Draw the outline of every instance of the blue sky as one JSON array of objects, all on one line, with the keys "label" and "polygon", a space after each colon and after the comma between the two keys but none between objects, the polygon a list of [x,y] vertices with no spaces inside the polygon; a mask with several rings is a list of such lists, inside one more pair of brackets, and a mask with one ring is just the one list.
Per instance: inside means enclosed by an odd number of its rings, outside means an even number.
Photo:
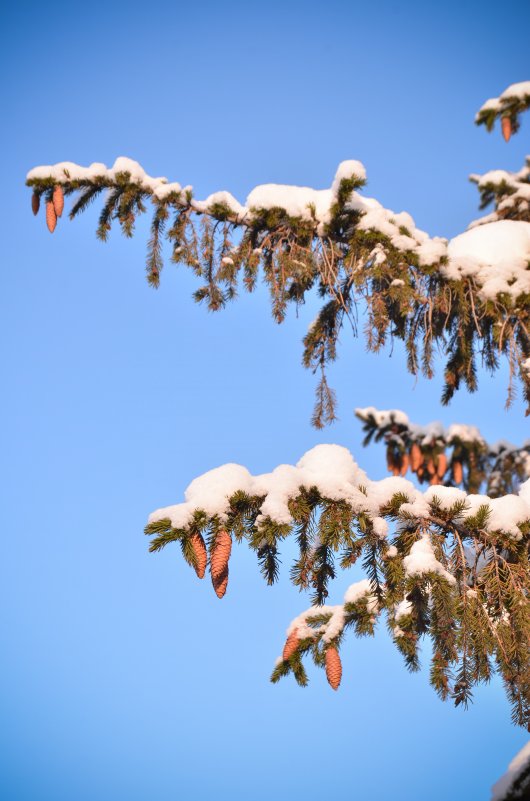
[{"label": "blue sky", "polygon": [[[149,556],[142,528],[151,509],[178,501],[192,477],[223,462],[238,461],[258,473],[297,459],[319,441],[345,444],[374,479],[385,475],[382,448],[363,449],[353,406],[402,407],[413,420],[476,423],[488,438],[520,441],[529,436],[521,402],[504,412],[506,372],[483,377],[479,395],[460,394],[448,409],[440,407],[441,378],[416,381],[405,372],[400,350],[375,357],[344,333],[339,361],[330,374],[340,400],[340,422],[319,434],[309,426],[314,379],[300,367],[301,339],[317,308],[313,300],[279,327],[271,319],[263,290],[214,316],[189,299],[196,283],[185,268],[167,265],[156,293],[144,279],[145,222],[131,242],[114,233],[106,246],[95,240],[96,209],[73,223],[61,221],[53,238],[32,214],[24,177],[31,166],[65,160],[112,163],[119,154],[139,160],[149,173],[192,184],[199,198],[226,187],[242,201],[257,182],[286,182],[327,188],[341,159],[358,158],[368,168],[368,193],[395,210],[407,209],[430,234],[454,236],[477,214],[477,194],[466,175],[496,167],[518,169],[528,149],[529,120],[509,145],[472,124],[481,102],[530,75],[526,43],[530,9],[523,3],[331,3],[162,3],[26,4],[3,11],[1,59],[6,80],[2,89],[4,167],[1,318],[4,373],[2,479],[5,515],[1,577],[2,624],[0,785],[6,801],[114,801],[297,798],[367,798],[371,801],[440,801],[456,797],[480,801],[527,737],[512,726],[499,682],[476,692],[476,704],[466,713],[439,701],[428,685],[428,674],[409,676],[383,630],[374,640],[348,642],[344,649],[344,683],[336,694],[314,670],[305,691],[288,679],[273,687],[267,680],[288,623],[308,602],[288,585],[289,545],[279,585],[266,588],[251,555],[239,547],[233,555],[229,590],[222,602],[183,563],[176,549]],[[337,579],[334,598],[357,576],[353,574]]]}]

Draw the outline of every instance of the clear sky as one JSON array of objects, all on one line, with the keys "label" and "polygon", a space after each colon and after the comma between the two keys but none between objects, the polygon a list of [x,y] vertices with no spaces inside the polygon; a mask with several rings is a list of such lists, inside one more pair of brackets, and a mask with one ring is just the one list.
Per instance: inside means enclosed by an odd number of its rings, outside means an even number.
[{"label": "clear sky", "polygon": [[[0,785],[5,801],[170,801],[361,798],[371,801],[481,801],[528,736],[513,727],[499,681],[479,691],[468,713],[437,700],[426,673],[409,675],[383,630],[374,640],[348,640],[343,649],[344,673],[340,692],[331,692],[322,673],[310,669],[310,686],[300,690],[290,678],[273,687],[267,680],[290,620],[308,604],[288,583],[289,545],[279,585],[265,587],[250,552],[235,548],[228,594],[220,603],[207,580],[200,583],[175,549],[149,556],[142,530],[151,509],[179,501],[193,476],[231,460],[259,473],[296,460],[319,441],[345,444],[374,479],[386,474],[381,446],[363,451],[354,406],[402,407],[415,422],[476,423],[488,438],[519,442],[530,435],[520,402],[504,412],[506,371],[482,379],[479,395],[460,394],[448,409],[440,407],[441,379],[414,382],[399,353],[371,356],[345,331],[339,361],[330,374],[340,399],[340,422],[320,434],[309,426],[314,379],[300,367],[301,339],[316,310],[314,301],[280,327],[272,323],[264,290],[213,316],[190,301],[195,282],[185,267],[166,266],[158,292],[144,281],[145,223],[131,242],[114,232],[107,246],[95,240],[96,209],[72,224],[62,219],[53,237],[32,213],[24,175],[32,166],[65,160],[112,163],[119,154],[139,160],[149,173],[192,184],[198,197],[226,188],[242,201],[257,182],[282,182],[327,188],[341,159],[360,159],[368,169],[368,193],[396,211],[407,210],[431,234],[455,236],[477,215],[477,192],[466,176],[497,167],[518,170],[529,147],[530,118],[509,145],[472,124],[481,102],[529,76],[527,2],[351,2],[183,3],[34,3],[5,6],[1,28],[3,192],[1,196],[3,413],[2,488],[4,515],[1,576],[2,618]],[[357,574],[339,577],[329,602],[336,602]]]}]

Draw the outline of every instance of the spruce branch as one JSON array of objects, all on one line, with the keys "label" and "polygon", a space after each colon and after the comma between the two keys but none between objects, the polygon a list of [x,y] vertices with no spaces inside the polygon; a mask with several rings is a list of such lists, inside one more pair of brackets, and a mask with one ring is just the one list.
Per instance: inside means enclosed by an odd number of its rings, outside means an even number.
[{"label": "spruce branch", "polygon": [[[434,373],[434,354],[439,352],[445,359],[445,385],[441,401],[447,403],[462,384],[470,391],[477,390],[477,357],[493,373],[504,355],[510,364],[509,404],[513,401],[516,377],[521,380],[530,411],[530,375],[525,365],[530,358],[530,285],[527,272],[521,266],[516,278],[508,276],[491,284],[491,268],[481,262],[470,272],[468,257],[451,257],[451,243],[418,230],[409,214],[396,214],[358,192],[364,184],[364,168],[356,161],[340,165],[330,191],[292,187],[255,187],[244,207],[227,192],[216,192],[203,202],[194,198],[190,188],[148,176],[138,163],[120,157],[112,169],[64,164],[30,170],[26,184],[32,188],[34,212],[42,193],[49,199],[58,185],[66,195],[79,193],[69,216],[73,217],[84,211],[103,190],[107,192],[96,233],[103,242],[117,219],[125,236],[132,236],[137,216],[145,211],[144,201],[151,199],[155,206],[147,255],[147,277],[150,284],[157,287],[162,266],[162,240],[165,235],[172,245],[172,261],[188,265],[202,282],[193,297],[215,312],[237,296],[239,285],[252,292],[260,274],[270,293],[272,315],[278,323],[284,321],[289,304],[299,306],[314,289],[322,301],[320,312],[304,338],[303,364],[309,369],[321,371],[312,423],[319,428],[336,420],[336,400],[325,374],[326,367],[336,359],[339,337],[346,323],[354,336],[363,335],[369,350],[376,353],[395,338],[404,341],[408,371],[431,378]],[[494,201],[497,210],[477,223],[528,225],[528,167],[498,183],[498,175],[472,176],[481,191],[482,205]],[[357,313],[364,308],[366,323],[363,333],[358,331]],[[497,229],[510,244],[512,229]],[[48,220],[53,231],[57,219]],[[174,222],[165,227],[170,214]]]},{"label": "spruce branch", "polygon": [[373,407],[355,409],[355,415],[362,421],[365,434],[363,445],[367,445],[372,441],[385,443],[388,469],[395,475],[404,475],[410,470],[422,484],[453,486],[460,485],[469,493],[478,493],[482,486],[490,497],[497,497],[517,491],[521,483],[530,478],[530,440],[526,440],[521,446],[513,446],[505,441],[489,445],[476,427],[462,424],[453,424],[445,430],[439,422],[421,425],[410,422],[406,414],[399,410],[379,410]]},{"label": "spruce branch", "polygon": [[[246,473],[239,490],[225,493],[223,487],[233,480],[232,465],[209,472],[210,483],[203,478],[201,492],[185,503],[159,510],[152,515],[145,532],[153,536],[151,550],[158,550],[173,541],[180,541],[185,560],[196,569],[196,558],[190,542],[196,532],[210,532],[207,538],[210,560],[219,559],[220,538],[245,542],[256,554],[262,574],[269,585],[279,578],[281,541],[293,536],[298,550],[290,575],[294,585],[310,592],[312,605],[289,625],[284,653],[270,677],[274,683],[291,672],[302,686],[308,682],[302,659],[309,656],[317,667],[325,668],[329,683],[336,690],[342,675],[340,655],[348,630],[359,636],[373,636],[379,619],[385,618],[388,630],[409,671],[419,670],[421,641],[429,639],[432,645],[430,680],[439,697],[465,707],[472,701],[473,688],[499,673],[504,683],[515,723],[530,726],[530,498],[528,481],[508,505],[505,498],[481,498],[450,486],[432,485],[423,494],[402,476],[371,482],[343,447],[321,445],[308,452],[295,467],[282,466],[284,481],[275,472],[254,478]],[[342,603],[333,606],[326,604],[339,559],[343,568],[360,558],[366,577],[348,588]],[[218,592],[219,580],[211,573],[219,598],[224,594],[228,580],[227,568],[222,575],[222,592]]]}]

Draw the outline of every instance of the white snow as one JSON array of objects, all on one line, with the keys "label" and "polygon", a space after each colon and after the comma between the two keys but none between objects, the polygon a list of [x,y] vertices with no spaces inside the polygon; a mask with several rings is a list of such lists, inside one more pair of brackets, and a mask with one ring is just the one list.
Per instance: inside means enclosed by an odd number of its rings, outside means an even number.
[{"label": "white snow", "polygon": [[364,166],[360,161],[354,160],[345,160],[339,164],[331,188],[332,193],[336,196],[338,192],[341,181],[347,179],[354,177],[362,180],[366,180],[366,171]]},{"label": "white snow", "polygon": [[515,83],[506,88],[499,97],[500,100],[509,100],[513,98],[521,99],[530,98],[530,81],[525,81],[521,82]]},{"label": "white snow", "polygon": [[334,607],[330,620],[325,625],[325,632],[322,637],[323,642],[328,643],[332,641],[344,628],[345,614],[343,605],[338,605]]},{"label": "white snow", "polygon": [[[399,507],[402,517],[411,515],[421,519],[429,516],[432,499],[436,496],[444,509],[448,509],[457,501],[465,501],[466,507],[461,514],[462,518],[475,514],[480,505],[487,505],[491,513],[486,525],[488,531],[503,531],[518,540],[522,536],[519,524],[530,520],[530,480],[523,484],[518,495],[509,495],[494,499],[481,495],[467,495],[460,489],[440,486],[430,487],[422,494],[407,478],[391,477],[371,482],[347,449],[337,445],[318,445],[306,453],[296,465],[281,465],[269,473],[252,476],[246,468],[236,464],[228,464],[210,471],[195,479],[185,490],[185,502],[156,510],[149,516],[149,523],[169,517],[173,528],[181,528],[189,524],[195,510],[201,509],[210,517],[217,515],[224,520],[229,509],[229,499],[238,489],[252,496],[264,496],[257,524],[269,517],[278,524],[290,524],[292,519],[288,506],[289,500],[297,496],[301,487],[317,487],[323,497],[338,501],[346,501],[355,513],[364,512],[371,518],[376,535],[383,538],[387,537],[388,527],[381,513],[396,494],[404,495],[407,500]],[[429,541],[424,539],[414,545],[407,559],[408,571],[417,571],[418,565],[429,564],[439,573]]]},{"label": "white snow", "polygon": [[467,499],[466,492],[455,487],[448,487],[440,485],[430,487],[425,491],[424,496],[425,500],[429,503],[432,503],[434,498],[438,500],[440,508],[444,510],[448,510],[456,504]]},{"label": "white snow", "polygon": [[196,211],[205,212],[215,205],[227,205],[231,211],[238,219],[242,220],[247,213],[248,209],[240,204],[232,194],[226,191],[218,191],[208,196],[205,201],[193,200],[192,202],[192,206]]},{"label": "white snow", "polygon": [[469,443],[477,442],[478,443],[484,443],[484,440],[478,428],[472,425],[458,424],[451,424],[446,431],[445,437],[448,443],[452,443],[456,440]]},{"label": "white snow", "polygon": [[408,600],[404,599],[396,606],[394,616],[396,620],[406,616],[412,613],[413,606]]},{"label": "white snow", "polygon": [[406,426],[409,426],[409,417],[402,411],[397,409],[383,410],[379,410],[374,407],[371,406],[367,407],[359,407],[354,409],[355,413],[360,419],[367,420],[371,417],[374,417],[377,427],[384,427],[393,423],[395,423]]},{"label": "white snow", "polygon": [[363,579],[349,586],[346,591],[344,597],[344,603],[350,603],[354,604],[367,595],[371,595],[371,585],[369,579]]},{"label": "white snow", "polygon": [[451,584],[456,584],[456,580],[436,558],[430,538],[426,533],[412,546],[410,554],[403,559],[406,574],[410,576],[422,575],[433,572],[438,574],[444,578]]},{"label": "white snow", "polygon": [[251,210],[280,208],[285,210],[288,215],[308,220],[314,219],[311,207],[314,206],[316,219],[321,222],[329,222],[330,216],[330,207],[334,199],[334,195],[330,189],[318,190],[306,187],[272,184],[263,184],[255,187],[247,197],[246,206]]},{"label": "white snow", "polygon": [[494,298],[501,291],[515,297],[524,292],[530,292],[530,223],[521,221],[502,220],[475,227],[461,234],[450,241],[448,246],[449,264],[440,268],[442,273],[448,278],[458,280],[465,276],[474,276],[481,286],[480,293],[486,298]]},{"label": "white snow", "polygon": [[[291,621],[286,631],[287,637],[295,630],[300,639],[321,635],[323,642],[329,643],[341,633],[344,627],[345,617],[345,610],[344,605],[349,603],[354,604],[367,596],[367,609],[374,614],[378,608],[377,598],[373,594],[369,579],[363,579],[347,587],[342,603],[334,606],[329,605],[313,606],[303,612]],[[321,615],[329,615],[329,619],[317,626],[310,626],[309,621]]]},{"label": "white snow", "polygon": [[[507,772],[493,785],[492,790],[491,801],[502,801],[514,782],[526,767],[530,761],[530,741],[523,746],[523,747],[516,755],[509,764]],[[520,797],[522,801],[523,796]]]},{"label": "white snow", "polygon": [[425,445],[429,445],[437,439],[442,440],[450,444],[457,440],[470,443],[474,442],[485,444],[479,429],[475,426],[462,424],[451,424],[446,430],[438,420],[424,425],[410,423],[408,416],[402,411],[397,409],[387,410],[379,410],[374,407],[365,407],[363,408],[355,408],[354,412],[361,420],[368,421],[372,416],[378,428],[384,428],[395,423],[407,427],[413,439]]}]

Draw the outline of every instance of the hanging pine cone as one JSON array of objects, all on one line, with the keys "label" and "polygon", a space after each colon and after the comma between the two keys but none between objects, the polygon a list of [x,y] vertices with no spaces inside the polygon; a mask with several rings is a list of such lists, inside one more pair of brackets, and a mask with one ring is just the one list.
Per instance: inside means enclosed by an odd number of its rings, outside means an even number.
[{"label": "hanging pine cone", "polygon": [[437,475],[439,479],[443,479],[444,476],[447,469],[447,460],[446,456],[444,452],[439,454],[437,464]]},{"label": "hanging pine cone", "polygon": [[441,483],[441,482],[437,474],[435,472],[435,474],[431,476],[429,483],[431,486],[438,485]]},{"label": "hanging pine cone", "polygon": [[510,139],[512,134],[512,124],[510,116],[504,116],[501,120],[501,126],[503,138],[507,143]]},{"label": "hanging pine cone", "polygon": [[32,197],[31,202],[33,214],[36,216],[38,213],[40,206],[40,195],[35,190],[32,194]]},{"label": "hanging pine cone", "polygon": [[64,207],[64,196],[62,188],[60,185],[55,185],[53,192],[52,201],[57,218],[61,217]]},{"label": "hanging pine cone", "polygon": [[298,648],[300,641],[297,630],[295,628],[288,636],[283,649],[283,660],[288,661]]},{"label": "hanging pine cone", "polygon": [[207,563],[207,553],[205,543],[203,537],[199,532],[194,532],[190,538],[190,543],[194,553],[196,562],[195,569],[197,576],[201,579],[204,577]]},{"label": "hanging pine cone", "polygon": [[401,461],[401,465],[400,474],[402,477],[405,476],[408,470],[409,466],[409,457],[407,453],[405,452],[402,457]]},{"label": "hanging pine cone", "polygon": [[326,677],[332,689],[337,690],[340,684],[342,675],[342,667],[340,657],[337,650],[333,645],[326,650],[325,661]]},{"label": "hanging pine cone", "polygon": [[416,472],[423,462],[423,456],[420,448],[417,443],[413,443],[410,449],[410,465],[413,472]]},{"label": "hanging pine cone", "polygon": [[222,598],[226,592],[228,581],[229,573],[228,564],[222,573],[215,578],[212,577],[212,583],[216,594],[218,598]]},{"label": "hanging pine cone", "polygon": [[455,459],[452,466],[452,471],[453,479],[455,484],[461,484],[463,480],[463,470],[461,462]]},{"label": "hanging pine cone", "polygon": [[228,563],[230,556],[232,543],[230,535],[223,528],[217,535],[214,546],[211,551],[210,556],[210,568],[213,586],[218,597],[221,598],[225,594],[228,581]]},{"label": "hanging pine cone", "polygon": [[390,447],[387,451],[387,467],[389,471],[394,476],[399,476],[401,471],[402,459],[399,454],[395,454],[393,450]]},{"label": "hanging pine cone", "polygon": [[46,222],[49,232],[53,233],[56,227],[57,222],[57,218],[53,203],[52,201],[46,201]]},{"label": "hanging pine cone", "polygon": [[427,471],[430,476],[435,476],[436,474],[436,468],[433,460],[431,456],[428,461],[426,467]]}]

